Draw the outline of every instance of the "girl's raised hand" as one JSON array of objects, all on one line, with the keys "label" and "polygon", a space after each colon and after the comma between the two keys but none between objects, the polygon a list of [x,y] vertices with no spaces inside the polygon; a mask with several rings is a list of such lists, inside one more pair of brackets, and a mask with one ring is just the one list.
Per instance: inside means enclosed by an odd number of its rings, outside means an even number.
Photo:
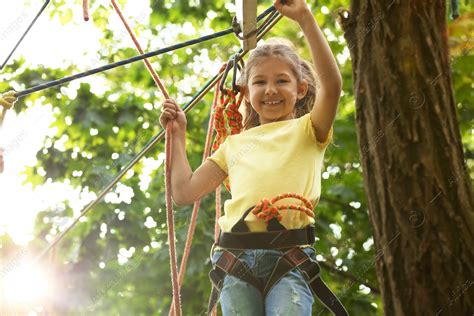
[{"label": "girl's raised hand", "polygon": [[164,129],[166,127],[167,123],[171,121],[172,123],[172,132],[185,132],[186,130],[187,120],[184,112],[177,104],[175,100],[171,99],[166,99],[163,104],[161,110],[162,113],[160,117],[160,123]]},{"label": "girl's raised hand", "polygon": [[303,18],[304,19],[308,17],[308,12],[312,16],[311,11],[305,0],[274,0],[274,6],[282,15],[287,17],[297,22],[301,22]]}]

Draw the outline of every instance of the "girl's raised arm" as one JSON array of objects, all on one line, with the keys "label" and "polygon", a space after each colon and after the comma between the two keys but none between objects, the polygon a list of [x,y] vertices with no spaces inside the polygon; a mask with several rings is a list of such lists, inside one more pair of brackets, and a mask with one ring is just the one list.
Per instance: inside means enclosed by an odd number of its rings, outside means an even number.
[{"label": "girl's raised arm", "polygon": [[276,0],[274,3],[276,9],[283,15],[297,22],[301,28],[309,45],[316,73],[319,80],[320,86],[317,92],[316,100],[313,108],[311,112],[311,120],[313,124],[318,141],[325,142],[335,118],[342,88],[342,78],[335,59],[327,41],[320,29],[310,9],[304,0],[285,0],[283,5],[280,0]]}]

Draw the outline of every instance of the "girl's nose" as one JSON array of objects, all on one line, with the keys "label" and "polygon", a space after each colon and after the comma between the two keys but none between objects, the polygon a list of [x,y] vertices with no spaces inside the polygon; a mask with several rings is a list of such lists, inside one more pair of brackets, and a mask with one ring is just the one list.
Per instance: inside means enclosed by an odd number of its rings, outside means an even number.
[{"label": "girl's nose", "polygon": [[272,84],[268,84],[266,87],[265,94],[269,95],[273,95],[277,93],[277,91],[274,85]]}]

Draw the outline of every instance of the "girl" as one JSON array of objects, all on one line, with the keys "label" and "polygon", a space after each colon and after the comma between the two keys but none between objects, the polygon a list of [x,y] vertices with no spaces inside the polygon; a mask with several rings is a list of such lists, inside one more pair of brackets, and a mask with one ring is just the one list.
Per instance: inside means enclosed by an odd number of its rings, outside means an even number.
[{"label": "girl", "polygon": [[[244,95],[246,114],[242,133],[229,136],[214,154],[210,157],[193,173],[187,159],[185,150],[186,116],[174,100],[166,100],[163,105],[160,123],[164,128],[170,120],[172,127],[172,164],[171,183],[173,200],[178,205],[190,204],[216,189],[229,176],[232,198],[226,201],[224,207],[225,215],[218,220],[222,232],[218,242],[211,251],[211,259],[214,269],[210,275],[214,285],[222,292],[211,295],[210,310],[219,296],[223,315],[311,315],[313,300],[312,291],[325,292],[327,288],[319,288],[305,277],[302,268],[316,265],[314,242],[314,220],[312,210],[319,200],[321,167],[326,147],[332,137],[332,128],[341,91],[342,79],[331,51],[305,0],[278,0],[273,4],[279,12],[299,24],[309,44],[319,83],[317,94],[315,80],[310,65],[303,60],[286,44],[268,44],[257,47],[250,55],[240,80],[241,91]],[[281,270],[285,263],[282,256],[298,268]],[[271,201],[265,200],[289,192],[294,192],[282,202],[285,195]],[[331,302],[325,304],[340,303],[331,295]],[[346,312],[341,305],[340,311]]]}]

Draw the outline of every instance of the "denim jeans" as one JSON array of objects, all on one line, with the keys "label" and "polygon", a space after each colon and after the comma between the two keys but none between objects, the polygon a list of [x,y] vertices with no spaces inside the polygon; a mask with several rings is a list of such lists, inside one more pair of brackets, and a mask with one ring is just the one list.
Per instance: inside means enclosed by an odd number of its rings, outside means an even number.
[{"label": "denim jeans", "polygon": [[[312,292],[309,286],[304,279],[303,275],[295,268],[289,272],[278,282],[273,287],[264,299],[261,292],[251,285],[231,275],[226,275],[220,295],[219,300],[221,305],[223,316],[248,316],[269,315],[273,316],[286,315],[310,316],[312,313],[312,307],[314,300]],[[247,263],[256,278],[260,278],[263,282],[267,281],[278,259],[282,253],[280,250],[268,249],[251,249],[245,251],[239,258]],[[222,254],[222,250],[215,250],[211,259],[212,264],[215,264]],[[312,260],[316,261],[314,248],[310,247],[302,249],[308,254]]]}]

